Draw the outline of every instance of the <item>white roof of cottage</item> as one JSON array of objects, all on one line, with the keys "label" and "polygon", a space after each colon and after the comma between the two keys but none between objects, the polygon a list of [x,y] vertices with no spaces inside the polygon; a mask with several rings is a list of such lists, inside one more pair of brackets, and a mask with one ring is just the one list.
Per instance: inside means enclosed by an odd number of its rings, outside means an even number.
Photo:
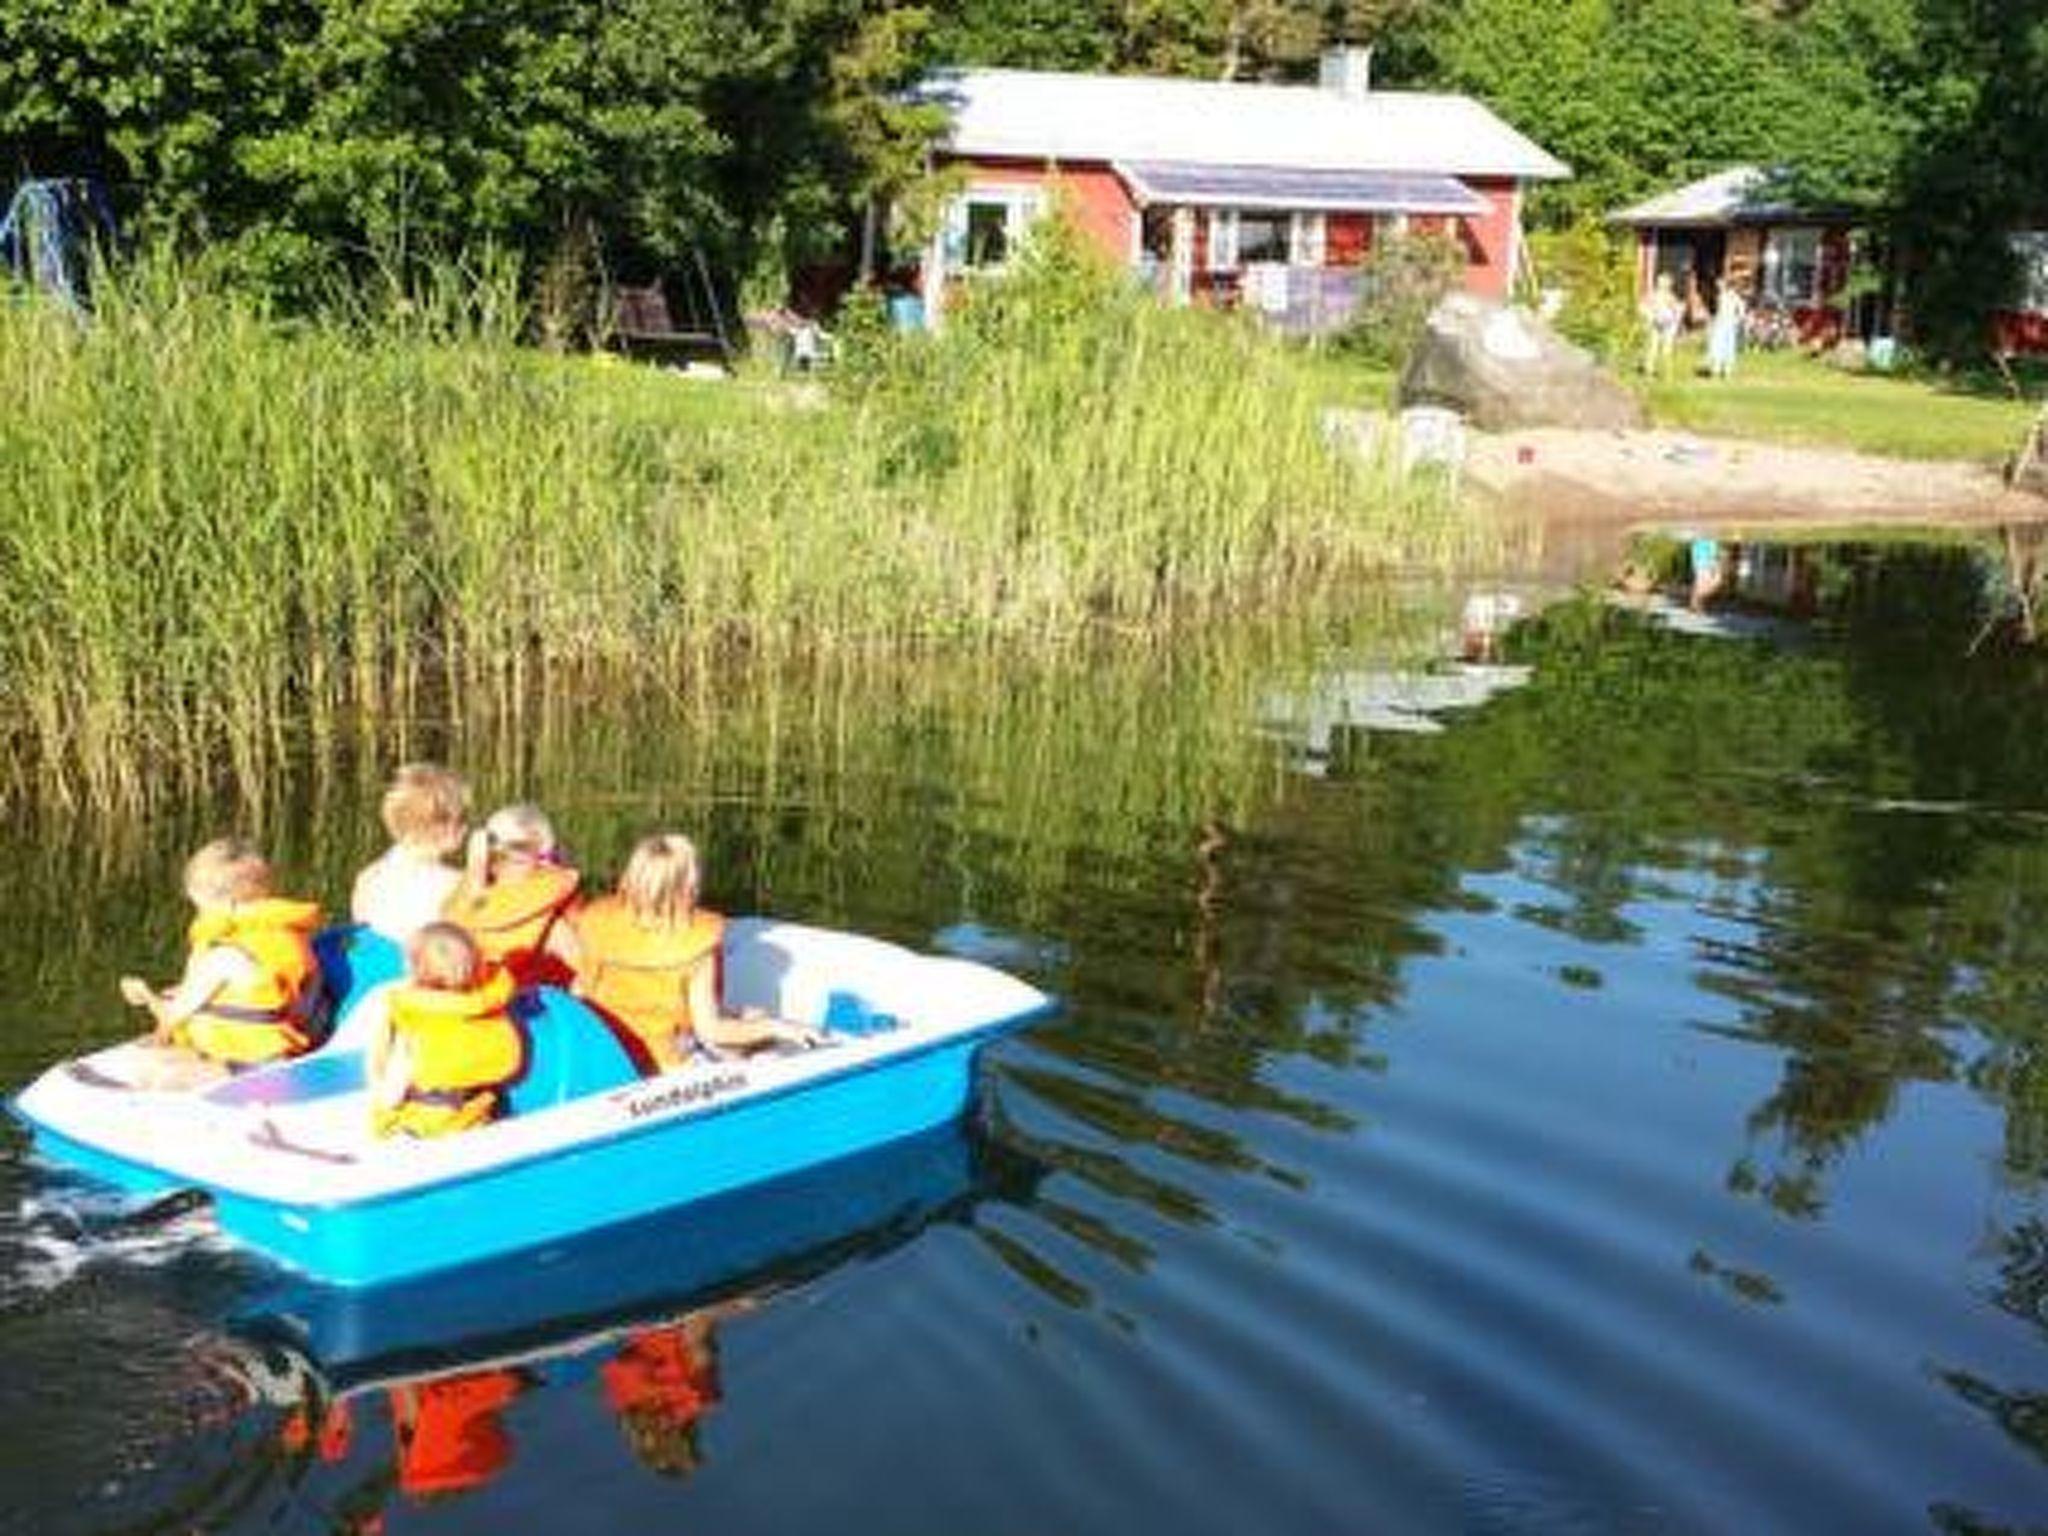
[{"label": "white roof of cottage", "polygon": [[1763,167],[1744,165],[1732,167],[1662,194],[1611,215],[1610,222],[1634,226],[1692,227],[1709,228],[1748,222],[1764,222],[1794,216],[1795,210],[1785,200],[1761,198],[1770,176]]},{"label": "white roof of cottage", "polygon": [[1476,100],[1459,95],[1373,90],[1355,98],[1325,87],[993,69],[935,71],[920,84],[916,95],[951,107],[954,121],[942,147],[957,155],[1087,161],[1173,163],[1314,170],[1416,172],[1546,179],[1566,178],[1571,171]]}]

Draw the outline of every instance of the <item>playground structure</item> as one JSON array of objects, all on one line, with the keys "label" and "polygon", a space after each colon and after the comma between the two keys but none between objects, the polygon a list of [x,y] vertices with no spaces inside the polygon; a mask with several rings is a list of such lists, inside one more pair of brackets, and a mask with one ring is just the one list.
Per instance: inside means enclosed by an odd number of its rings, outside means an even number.
[{"label": "playground structure", "polygon": [[95,249],[111,246],[117,231],[111,205],[101,184],[86,178],[24,180],[17,188],[0,223],[0,258],[16,281],[77,311],[83,308],[89,296],[91,255]]}]

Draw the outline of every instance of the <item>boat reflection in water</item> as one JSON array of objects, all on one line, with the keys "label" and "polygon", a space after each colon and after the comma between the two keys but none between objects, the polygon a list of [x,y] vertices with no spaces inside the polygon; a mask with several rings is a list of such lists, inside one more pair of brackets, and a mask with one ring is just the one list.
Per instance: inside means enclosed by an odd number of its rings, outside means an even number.
[{"label": "boat reflection in water", "polygon": [[506,1413],[525,1393],[544,1387],[588,1390],[612,1417],[635,1460],[649,1471],[680,1478],[696,1470],[700,1460],[699,1424],[721,1400],[716,1329],[725,1318],[756,1305],[753,1297],[742,1296],[703,1306],[663,1321],[604,1330],[501,1363],[400,1377],[327,1395],[310,1363],[279,1352],[250,1373],[286,1390],[278,1441],[286,1461],[336,1468],[346,1486],[334,1508],[344,1530],[365,1528],[395,1493],[413,1502],[429,1502],[477,1491],[511,1466],[517,1446]]},{"label": "boat reflection in water", "polygon": [[722,1401],[717,1334],[722,1323],[835,1268],[890,1251],[937,1221],[964,1218],[973,1202],[978,1159],[964,1129],[956,1125],[554,1250],[362,1292],[284,1280],[229,1322],[232,1371],[243,1380],[253,1412],[265,1404],[278,1415],[272,1455],[293,1504],[312,1496],[340,1531],[375,1531],[394,1496],[412,1502],[449,1499],[482,1489],[519,1458],[516,1404],[536,1391],[609,1415],[638,1465],[669,1477],[687,1476],[700,1465],[700,1426]]}]

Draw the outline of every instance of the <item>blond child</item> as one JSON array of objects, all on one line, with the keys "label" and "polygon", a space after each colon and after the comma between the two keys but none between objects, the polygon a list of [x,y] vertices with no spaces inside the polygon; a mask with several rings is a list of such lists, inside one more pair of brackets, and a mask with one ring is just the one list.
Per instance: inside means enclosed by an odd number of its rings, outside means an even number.
[{"label": "blond child", "polygon": [[165,1052],[153,1073],[161,1086],[177,1079],[193,1082],[302,1053],[313,1044],[321,981],[310,939],[321,918],[317,904],[275,895],[272,866],[252,844],[227,837],[205,845],[190,857],[183,872],[184,889],[196,912],[188,932],[189,955],[177,985],[159,992],[134,975],[122,978],[118,987],[125,1001],[150,1013],[154,1026],[149,1043]]},{"label": "blond child", "polygon": [[367,1070],[376,1134],[431,1137],[465,1130],[497,1118],[505,1107],[505,1091],[524,1065],[525,1039],[509,1012],[515,989],[508,971],[484,958],[467,932],[452,923],[432,922],[419,929],[407,946],[407,978],[382,992],[384,1018],[369,1047]]},{"label": "blond child", "polygon": [[614,893],[591,902],[573,916],[577,972],[573,990],[619,1026],[644,1070],[664,1072],[684,1065],[696,1052],[743,1051],[781,1042],[813,1046],[824,1038],[816,1029],[763,1016],[731,1017],[724,1012],[721,991],[724,917],[699,907],[700,866],[695,844],[679,834],[656,834],[637,844]]},{"label": "blond child", "polygon": [[1643,371],[1646,377],[1669,379],[1677,342],[1684,321],[1684,307],[1677,294],[1671,274],[1661,271],[1656,278],[1652,293],[1643,307],[1645,346]]},{"label": "blond child", "polygon": [[461,872],[448,861],[462,848],[467,832],[469,790],[463,778],[447,769],[427,762],[401,765],[382,799],[381,818],[393,845],[357,875],[350,897],[353,919],[403,946],[426,924],[437,920],[461,879]]},{"label": "blond child", "polygon": [[566,983],[575,954],[569,926],[563,919],[576,895],[581,877],[562,860],[552,823],[535,805],[520,804],[501,808],[470,836],[465,870],[441,915],[468,931],[486,959],[506,965],[519,985]]}]

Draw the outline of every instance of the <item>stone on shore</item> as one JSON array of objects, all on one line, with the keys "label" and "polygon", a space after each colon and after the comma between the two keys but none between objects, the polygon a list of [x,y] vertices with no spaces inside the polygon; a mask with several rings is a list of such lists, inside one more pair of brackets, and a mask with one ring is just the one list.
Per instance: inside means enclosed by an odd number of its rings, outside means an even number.
[{"label": "stone on shore", "polygon": [[1483,431],[1498,432],[1534,427],[1625,429],[1643,426],[1646,418],[1640,401],[1584,351],[1568,343],[1526,309],[1497,305],[1466,294],[1453,294],[1436,306],[1399,379],[1400,405],[1438,405],[1455,409]]}]

